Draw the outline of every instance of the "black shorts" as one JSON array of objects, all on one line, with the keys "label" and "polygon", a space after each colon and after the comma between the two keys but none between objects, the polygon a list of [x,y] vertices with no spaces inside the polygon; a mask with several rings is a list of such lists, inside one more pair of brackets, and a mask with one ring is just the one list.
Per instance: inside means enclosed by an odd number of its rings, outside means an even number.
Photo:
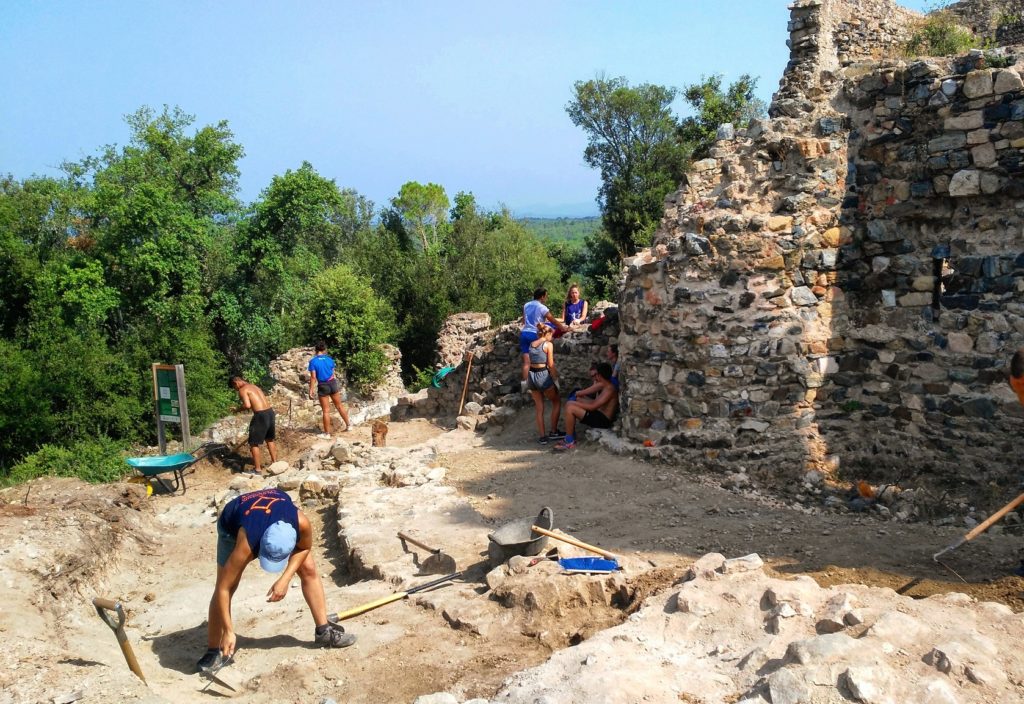
[{"label": "black shorts", "polygon": [[602,412],[594,410],[588,410],[581,419],[580,422],[594,428],[605,429],[612,427],[613,421],[603,414]]},{"label": "black shorts", "polygon": [[336,377],[332,377],[331,379],[325,382],[321,382],[317,384],[317,393],[318,397],[332,396],[334,394],[339,392],[339,385]]},{"label": "black shorts", "polygon": [[272,408],[261,411],[254,412],[253,416],[249,425],[249,435],[248,442],[250,446],[257,446],[261,444],[265,441],[274,441],[276,437],[275,426],[275,412]]}]

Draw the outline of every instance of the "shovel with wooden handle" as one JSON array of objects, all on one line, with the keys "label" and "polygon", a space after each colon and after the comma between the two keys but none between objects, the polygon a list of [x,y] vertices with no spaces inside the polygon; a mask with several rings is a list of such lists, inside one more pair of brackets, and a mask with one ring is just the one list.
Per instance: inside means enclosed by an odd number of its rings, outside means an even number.
[{"label": "shovel with wooden handle", "polygon": [[[127,663],[133,673],[145,683],[147,683],[124,630],[124,626],[126,618],[124,610],[120,602],[114,600],[95,597],[92,602],[99,616],[113,631]],[[118,618],[116,624],[108,612],[115,612]]]},{"label": "shovel with wooden handle", "polygon": [[580,548],[594,553],[611,560],[618,560],[616,555],[602,549],[578,540],[574,538],[549,531],[535,525],[531,525],[531,530],[536,533]]},{"label": "shovel with wooden handle", "polygon": [[329,619],[336,621],[342,621],[406,598],[410,595],[461,577],[466,572],[457,572],[404,591],[397,592],[385,597],[366,603],[343,612],[339,612]]},{"label": "shovel with wooden handle", "polygon": [[952,551],[981,534],[1005,515],[1024,502],[1024,493],[1022,493],[983,522],[974,528],[964,536],[937,553],[933,554],[933,560],[937,562],[939,557],[947,553]]},{"label": "shovel with wooden handle", "polygon": [[403,532],[398,532],[397,537],[403,542],[403,549],[407,549],[406,542],[431,553],[429,557],[418,563],[421,574],[450,574],[457,570],[456,562],[453,557],[445,553],[439,548],[433,548]]}]

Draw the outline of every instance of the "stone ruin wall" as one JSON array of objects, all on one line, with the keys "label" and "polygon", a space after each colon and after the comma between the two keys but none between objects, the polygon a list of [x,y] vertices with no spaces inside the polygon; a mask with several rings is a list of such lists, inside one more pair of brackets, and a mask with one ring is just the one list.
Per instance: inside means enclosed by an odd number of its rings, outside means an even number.
[{"label": "stone ruin wall", "polygon": [[978,64],[889,60],[909,33],[916,16],[882,0],[798,3],[791,8],[791,60],[767,119],[717,144],[708,159],[696,163],[687,184],[667,199],[664,219],[652,247],[627,261],[620,296],[623,405],[622,431],[631,441],[655,443],[636,452],[682,464],[734,471],[738,466],[769,479],[814,471],[843,480],[864,479],[959,488],[980,504],[1002,505],[1019,476],[1012,440],[1022,413],[1005,383],[1005,361],[1024,341],[1024,204],[1021,65],[1005,70],[977,69]]},{"label": "stone ruin wall", "polygon": [[1024,0],[964,0],[950,5],[948,9],[958,17],[959,22],[984,40],[997,46],[1003,46],[1024,43]]},{"label": "stone ruin wall", "polygon": [[[514,414],[516,408],[532,403],[530,397],[520,391],[521,363],[518,342],[521,325],[519,321],[492,329],[489,315],[481,313],[461,313],[448,317],[439,335],[438,356],[440,366],[458,366],[441,383],[440,388],[428,387],[416,393],[400,397],[391,414],[394,421],[417,417],[456,417],[464,384],[466,388],[464,414],[458,420],[460,427],[483,430],[504,425]],[[555,360],[563,396],[573,389],[591,385],[588,372],[592,362],[607,361],[608,346],[617,343],[618,322],[611,321],[593,334],[588,330],[573,331],[554,341]],[[591,320],[609,306],[609,302],[598,302],[592,306]],[[468,356],[474,358],[471,367],[465,363]],[[469,381],[465,382],[469,367]]]}]

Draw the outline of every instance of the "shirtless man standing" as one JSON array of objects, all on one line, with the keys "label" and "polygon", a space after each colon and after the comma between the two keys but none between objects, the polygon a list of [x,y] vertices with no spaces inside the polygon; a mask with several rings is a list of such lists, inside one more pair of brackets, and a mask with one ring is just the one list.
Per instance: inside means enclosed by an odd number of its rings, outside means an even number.
[{"label": "shirtless man standing", "polygon": [[237,391],[243,407],[253,411],[253,416],[248,430],[249,435],[248,440],[256,473],[262,474],[261,463],[261,457],[259,445],[265,441],[270,455],[271,463],[276,461],[277,455],[275,441],[276,436],[275,427],[275,412],[258,386],[247,382],[241,377],[236,375],[231,378],[229,385]]},{"label": "shirtless man standing", "polygon": [[556,445],[553,449],[558,452],[576,449],[575,431],[577,421],[594,428],[611,428],[618,408],[618,389],[612,382],[612,365],[603,362],[596,365],[595,385],[598,390],[595,398],[581,398],[578,394],[576,400],[569,401],[565,409],[566,421],[566,434],[564,440]]}]

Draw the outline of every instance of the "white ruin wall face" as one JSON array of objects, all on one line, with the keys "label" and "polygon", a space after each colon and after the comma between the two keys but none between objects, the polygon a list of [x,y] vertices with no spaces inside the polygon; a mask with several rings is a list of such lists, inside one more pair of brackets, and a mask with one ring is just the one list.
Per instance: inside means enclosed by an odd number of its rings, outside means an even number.
[{"label": "white ruin wall face", "polygon": [[791,8],[791,58],[767,119],[718,143],[709,158],[696,163],[685,187],[670,197],[652,248],[627,261],[619,297],[624,388],[623,433],[634,442],[652,441],[648,454],[692,466],[743,468],[759,474],[798,476],[811,468],[842,479],[895,479],[973,488],[975,497],[996,496],[1019,475],[1012,438],[1020,429],[1021,410],[1006,384],[1004,368],[1011,353],[1024,343],[1024,126],[1024,88],[1017,68],[987,69],[982,58],[926,61],[897,58],[916,15],[882,0],[798,3]]}]

